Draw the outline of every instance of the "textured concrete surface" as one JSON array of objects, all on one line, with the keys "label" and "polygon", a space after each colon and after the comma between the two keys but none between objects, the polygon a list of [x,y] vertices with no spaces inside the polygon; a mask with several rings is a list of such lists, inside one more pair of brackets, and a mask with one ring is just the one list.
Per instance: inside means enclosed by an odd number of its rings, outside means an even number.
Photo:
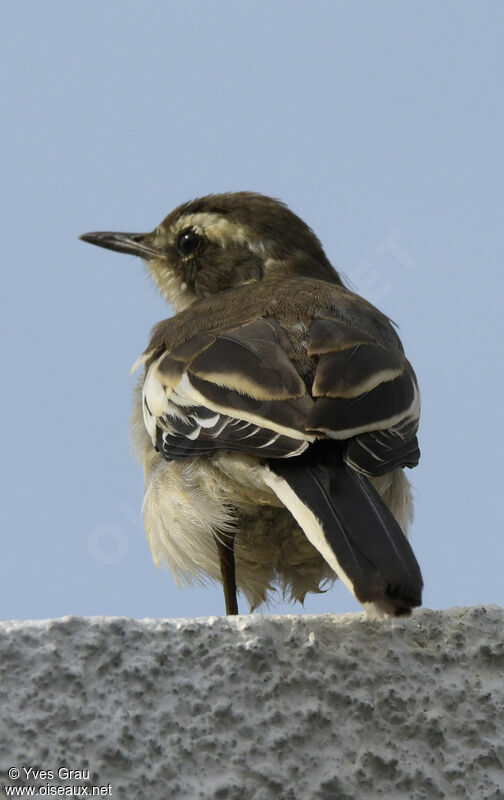
[{"label": "textured concrete surface", "polygon": [[[504,799],[504,609],[491,606],[435,612],[422,610],[406,621],[369,622],[359,614],[340,616],[257,616],[163,621],[104,618],[4,623],[0,625],[0,742],[1,796],[6,796],[5,786],[67,786],[101,787],[102,795],[118,798],[187,798],[257,800],[334,800],[468,798],[475,800]],[[60,768],[90,771],[87,780],[58,778]],[[53,771],[34,780],[22,772],[29,767]],[[8,768],[20,769],[20,778],[7,778]]]}]

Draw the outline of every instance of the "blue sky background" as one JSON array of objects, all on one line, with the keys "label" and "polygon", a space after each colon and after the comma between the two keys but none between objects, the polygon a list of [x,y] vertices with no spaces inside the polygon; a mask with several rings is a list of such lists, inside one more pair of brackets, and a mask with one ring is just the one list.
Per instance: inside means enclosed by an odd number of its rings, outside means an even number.
[{"label": "blue sky background", "polygon": [[[482,603],[504,603],[502,482],[503,200],[503,3],[497,2],[278,0],[199,2],[109,0],[2,3],[0,24],[2,101],[1,222],[2,274],[1,308],[3,379],[1,426],[1,615],[3,619],[105,614],[170,617],[222,613],[220,587],[178,591],[170,574],[153,567],[141,520],[142,476],[129,450],[128,425],[133,382],[128,370],[148,341],[150,326],[170,313],[149,282],[139,259],[89,247],[76,238],[90,229],[149,231],[179,202],[210,192],[249,189],[280,197],[315,229],[335,266],[349,277],[354,287],[395,320],[423,388],[422,465],[410,474],[416,488],[416,517],[412,540],[425,576],[425,605],[435,608]],[[306,600],[306,612],[342,612],[359,608],[341,584],[329,593]],[[279,604],[276,612],[302,610]]]}]

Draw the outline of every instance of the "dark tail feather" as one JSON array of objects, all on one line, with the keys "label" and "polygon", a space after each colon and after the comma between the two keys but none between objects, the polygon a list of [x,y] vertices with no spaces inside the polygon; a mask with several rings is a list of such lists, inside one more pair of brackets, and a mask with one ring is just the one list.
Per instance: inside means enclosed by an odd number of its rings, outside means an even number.
[{"label": "dark tail feather", "polygon": [[[268,462],[270,470],[285,481],[292,492],[282,490],[280,484],[272,485],[312,542],[345,582],[350,585],[357,599],[364,604],[372,604],[381,611],[394,616],[409,614],[412,608],[421,604],[423,582],[419,566],[409,542],[391,512],[367,478],[346,465],[343,460],[343,448],[334,442],[311,446],[302,456],[290,459],[273,459]],[[318,525],[312,525],[313,515]],[[303,513],[303,508],[312,513]]]}]

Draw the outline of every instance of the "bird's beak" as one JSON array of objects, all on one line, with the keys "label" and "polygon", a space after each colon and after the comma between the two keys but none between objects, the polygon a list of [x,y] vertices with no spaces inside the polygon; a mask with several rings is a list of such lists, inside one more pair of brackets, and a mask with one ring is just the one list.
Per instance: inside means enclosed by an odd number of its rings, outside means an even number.
[{"label": "bird's beak", "polygon": [[162,255],[152,244],[152,233],[144,234],[101,231],[82,234],[79,238],[84,241],[101,247],[123,253],[132,254],[148,260]]}]

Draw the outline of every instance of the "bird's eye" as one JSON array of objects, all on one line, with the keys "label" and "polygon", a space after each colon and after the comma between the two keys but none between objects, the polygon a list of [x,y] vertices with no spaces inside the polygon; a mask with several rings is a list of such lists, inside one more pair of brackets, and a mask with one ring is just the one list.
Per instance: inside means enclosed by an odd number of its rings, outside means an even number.
[{"label": "bird's eye", "polygon": [[200,249],[202,242],[202,237],[193,230],[184,231],[179,238],[177,245],[179,253],[185,258],[193,255]]}]

